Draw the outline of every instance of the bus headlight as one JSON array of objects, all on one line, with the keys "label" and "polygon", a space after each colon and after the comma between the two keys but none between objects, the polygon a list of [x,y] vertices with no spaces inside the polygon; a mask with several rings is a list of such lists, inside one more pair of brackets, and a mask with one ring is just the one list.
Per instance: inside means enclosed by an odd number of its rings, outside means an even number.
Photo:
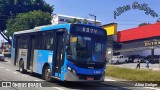
[{"label": "bus headlight", "polygon": [[71,67],[68,66],[67,68],[70,72],[71,71]]},{"label": "bus headlight", "polygon": [[76,71],[75,71],[73,68],[71,72],[75,75],[77,75]]},{"label": "bus headlight", "polygon": [[67,69],[72,73],[75,75],[77,75],[77,74],[76,70],[72,69],[71,67],[67,66]]}]

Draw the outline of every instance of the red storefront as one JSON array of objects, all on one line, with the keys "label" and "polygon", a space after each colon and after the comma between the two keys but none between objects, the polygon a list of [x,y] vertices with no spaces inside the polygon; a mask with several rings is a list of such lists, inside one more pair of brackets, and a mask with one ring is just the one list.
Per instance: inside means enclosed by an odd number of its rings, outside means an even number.
[{"label": "red storefront", "polygon": [[[147,25],[134,28],[120,31],[117,34],[117,40],[119,48],[120,49],[116,49],[117,47],[113,47],[116,48],[113,50],[121,53],[122,52],[128,52],[126,53],[134,51],[134,52],[138,51],[149,50],[152,52],[149,54],[154,54],[154,50],[160,51],[159,49],[160,49],[160,21],[159,23],[151,24]],[[159,51],[159,56],[160,54],[160,53]]]},{"label": "red storefront", "polygon": [[160,36],[160,23],[156,23],[154,24],[153,24],[142,26],[135,28],[125,30],[121,31],[118,32],[117,37],[118,37],[117,40],[118,38],[117,42],[126,42],[134,40],[138,40],[148,38],[159,36]]}]

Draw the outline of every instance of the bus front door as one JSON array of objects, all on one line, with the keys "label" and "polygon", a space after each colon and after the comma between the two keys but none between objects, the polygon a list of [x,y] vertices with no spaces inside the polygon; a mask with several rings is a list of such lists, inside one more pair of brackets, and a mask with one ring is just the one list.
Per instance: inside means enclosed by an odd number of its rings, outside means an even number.
[{"label": "bus front door", "polygon": [[55,52],[53,58],[54,56],[53,62],[52,73],[54,74],[51,74],[55,77],[56,77],[60,78],[61,72],[61,67],[63,63],[64,59],[63,61],[64,57],[63,59],[64,55],[64,52],[63,54],[64,48],[64,31],[60,31],[62,32],[56,32],[56,40],[55,41],[56,43],[54,48]]},{"label": "bus front door", "polygon": [[33,35],[31,35],[29,39],[28,46],[29,46],[28,49],[27,64],[27,69],[32,71],[33,69],[33,59],[34,55],[35,41],[35,36]]}]

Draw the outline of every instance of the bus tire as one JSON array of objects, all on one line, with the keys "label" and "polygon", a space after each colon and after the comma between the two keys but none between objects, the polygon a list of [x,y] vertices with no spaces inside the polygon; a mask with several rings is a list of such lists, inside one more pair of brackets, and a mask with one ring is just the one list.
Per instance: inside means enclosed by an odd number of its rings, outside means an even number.
[{"label": "bus tire", "polygon": [[24,61],[22,60],[20,60],[19,65],[19,72],[21,73],[25,73],[24,66]]},{"label": "bus tire", "polygon": [[51,81],[51,71],[49,66],[47,66],[44,68],[43,79],[47,81]]}]

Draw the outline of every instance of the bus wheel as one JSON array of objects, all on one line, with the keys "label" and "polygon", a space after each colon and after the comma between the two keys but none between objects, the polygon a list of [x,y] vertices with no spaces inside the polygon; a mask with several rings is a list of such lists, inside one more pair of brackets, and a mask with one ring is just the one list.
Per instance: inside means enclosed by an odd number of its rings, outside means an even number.
[{"label": "bus wheel", "polygon": [[20,60],[19,65],[19,69],[20,73],[24,73],[25,72],[24,68],[24,64],[23,60]]},{"label": "bus wheel", "polygon": [[43,72],[44,76],[44,79],[47,81],[51,81],[51,71],[49,66],[48,65],[45,69],[44,74]]}]

